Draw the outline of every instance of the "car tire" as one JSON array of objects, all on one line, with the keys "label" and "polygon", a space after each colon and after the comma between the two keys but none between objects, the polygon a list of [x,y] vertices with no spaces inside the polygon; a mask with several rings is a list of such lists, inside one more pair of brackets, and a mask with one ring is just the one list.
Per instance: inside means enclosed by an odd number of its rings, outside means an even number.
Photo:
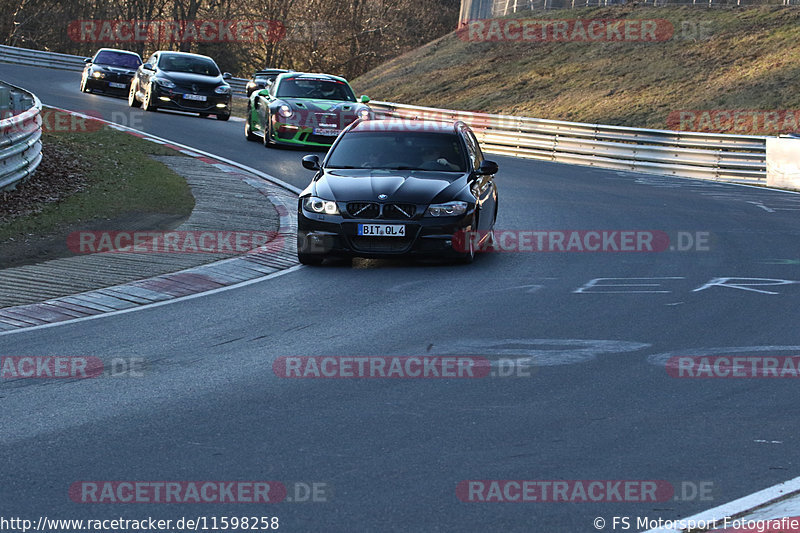
[{"label": "car tire", "polygon": [[[468,245],[468,249],[465,253],[458,256],[455,262],[459,264],[470,264],[474,262],[476,253],[474,239],[468,237],[467,240]],[[477,229],[477,217],[473,219],[472,227]]]},{"label": "car tire", "polygon": [[250,124],[250,120],[249,115],[248,117],[245,121],[244,130],[245,136],[248,141],[258,141],[259,137],[255,135],[252,131]]},{"label": "car tire", "polygon": [[273,146],[272,135],[271,119],[270,119],[269,115],[265,115],[267,123],[267,129],[263,133],[262,139],[264,147],[269,148]]},{"label": "car tire", "polygon": [[226,121],[230,119],[231,114],[229,113],[218,113],[220,114],[216,114],[216,119],[222,121]]},{"label": "car tire", "polygon": [[484,245],[482,247],[482,251],[496,251],[497,245],[496,235],[495,234],[494,229],[490,229],[488,235]]},{"label": "car tire", "polygon": [[128,99],[128,103],[129,107],[133,108],[137,108],[141,107],[141,103],[136,98],[136,87],[134,83],[132,83],[129,92]]},{"label": "car tire", "polygon": [[301,264],[311,266],[318,266],[322,264],[324,257],[316,254],[309,254],[298,252],[297,255],[298,260]]},{"label": "car tire", "polygon": [[474,262],[475,256],[475,250],[474,243],[472,239],[468,239],[469,245],[469,250],[464,254],[457,258],[456,262],[459,264],[470,264]]},{"label": "car tire", "polygon": [[145,111],[152,112],[157,111],[157,106],[152,100],[152,91],[149,87],[145,93],[144,103],[143,101],[142,107]]},{"label": "car tire", "polygon": [[208,113],[199,113],[199,116],[202,118],[206,118],[210,116],[210,114]]},{"label": "car tire", "polygon": [[299,262],[304,265],[316,266],[321,264],[325,258],[325,254],[315,253],[309,253],[309,242],[307,236],[298,233],[297,238],[297,257]]}]

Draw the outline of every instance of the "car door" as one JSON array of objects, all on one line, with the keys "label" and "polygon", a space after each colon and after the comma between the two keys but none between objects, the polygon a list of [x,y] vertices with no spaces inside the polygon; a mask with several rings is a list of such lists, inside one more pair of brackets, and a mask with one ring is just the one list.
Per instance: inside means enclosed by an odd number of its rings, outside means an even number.
[{"label": "car door", "polygon": [[265,98],[260,94],[260,90],[256,89],[252,99],[252,106],[255,111],[255,118],[247,117],[251,119],[251,129],[254,131],[263,131],[264,118],[266,105],[267,106]]},{"label": "car door", "polygon": [[[494,175],[478,175],[473,173],[471,177],[472,183],[471,187],[473,195],[476,197],[480,211],[478,225],[478,230],[488,230],[492,228],[497,206],[497,196],[496,187],[494,181]],[[480,166],[484,159],[483,155],[478,142],[471,130],[465,127],[461,127],[461,133],[466,146],[468,155],[473,169],[477,170]]]},{"label": "car door", "polygon": [[273,84],[267,87],[267,94],[266,96],[259,94],[256,99],[256,105],[258,112],[261,127],[265,133],[269,128],[269,121],[271,120],[269,106],[273,99],[276,89],[275,85]]}]

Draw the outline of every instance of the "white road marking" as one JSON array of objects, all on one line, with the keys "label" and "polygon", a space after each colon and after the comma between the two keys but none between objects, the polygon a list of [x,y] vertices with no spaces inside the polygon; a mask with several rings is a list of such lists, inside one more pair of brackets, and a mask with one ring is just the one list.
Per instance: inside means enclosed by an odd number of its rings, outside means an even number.
[{"label": "white road marking", "polygon": [[[689,517],[679,519],[685,523],[690,521],[697,522],[716,522],[721,525],[726,516],[728,519],[741,517],[757,508],[794,494],[800,494],[800,477],[787,481],[717,507]],[[667,528],[650,529],[644,533],[674,533],[687,531],[687,529]]]},{"label": "white road marking", "polygon": [[108,317],[158,307],[214,294],[247,286],[272,279],[286,274],[294,272],[303,267],[303,265],[296,265],[287,269],[232,285],[221,287],[198,293],[163,301],[153,303],[116,311],[107,312],[100,314],[77,318],[70,320],[46,324],[2,332],[0,332],[0,336],[8,335],[35,330],[59,326]]},{"label": "white road marking", "polygon": [[759,202],[755,201],[747,201],[747,203],[749,203],[761,208],[768,212],[772,213],[776,212],[772,209],[767,207],[763,204]]},{"label": "white road marking", "polygon": [[[604,281],[632,280],[641,281],[666,280],[673,280],[686,279],[682,277],[663,277],[641,278],[632,277],[628,278],[594,278],[579,288],[572,291],[573,293],[580,294],[636,294],[669,293],[672,291],[664,290],[639,290],[638,287],[660,287],[661,283],[600,283]],[[631,287],[633,290],[598,290],[605,287]],[[590,289],[599,289],[593,291]]]},{"label": "white road marking", "polygon": [[[725,277],[722,277],[713,279],[702,286],[693,290],[692,292],[698,292],[714,286],[724,287],[755,292],[772,295],[776,295],[781,293],[771,291],[752,288],[755,286],[775,286],[795,284],[800,283],[800,281],[766,278],[747,278]],[[755,281],[756,283],[741,282],[746,280]],[[727,283],[730,281],[735,281],[732,283]],[[766,283],[757,283],[759,282],[768,282]]]},{"label": "white road marking", "polygon": [[480,338],[481,339],[461,339],[450,342],[439,342],[429,353],[433,355],[466,355],[488,357],[502,357],[508,359],[518,359],[526,366],[552,366],[583,363],[594,359],[600,355],[634,352],[652,346],[649,344],[636,342],[612,340],[570,339],[500,339],[492,340]]}]

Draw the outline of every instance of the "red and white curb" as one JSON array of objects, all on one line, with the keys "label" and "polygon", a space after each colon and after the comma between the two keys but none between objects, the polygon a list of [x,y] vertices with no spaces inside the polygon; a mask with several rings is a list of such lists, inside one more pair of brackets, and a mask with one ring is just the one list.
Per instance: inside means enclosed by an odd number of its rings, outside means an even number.
[{"label": "red and white curb", "polygon": [[[689,533],[715,531],[774,533],[795,531],[800,532],[800,484],[800,476],[787,481],[698,514],[689,517],[663,521],[669,526],[649,530],[644,533]],[[775,522],[789,518],[797,518],[798,527],[787,527]]]},{"label": "red and white curb", "polygon": [[113,128],[178,151],[216,167],[221,171],[235,175],[267,197],[279,215],[279,228],[276,236],[271,242],[242,255],[176,272],[115,286],[47,300],[39,303],[22,305],[0,309],[0,336],[32,328],[48,326],[134,310],[238,287],[270,278],[298,267],[295,244],[296,222],[293,205],[288,205],[288,195],[281,195],[278,187],[296,195],[301,190],[270,175],[221,157],[104,120],[58,108],[54,109],[104,123]]}]

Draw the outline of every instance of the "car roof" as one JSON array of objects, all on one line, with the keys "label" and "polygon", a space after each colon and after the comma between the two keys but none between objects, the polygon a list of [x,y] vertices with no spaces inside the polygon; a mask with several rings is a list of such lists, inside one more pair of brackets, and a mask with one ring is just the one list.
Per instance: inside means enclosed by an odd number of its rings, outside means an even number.
[{"label": "car roof", "polygon": [[165,50],[160,50],[153,53],[158,53],[163,56],[163,55],[186,56],[194,57],[198,57],[211,60],[213,62],[213,58],[205,55],[193,53]]},{"label": "car roof", "polygon": [[457,134],[460,127],[464,123],[460,121],[444,121],[422,120],[392,117],[381,119],[359,119],[353,123],[350,129],[351,132],[417,132],[451,134]]},{"label": "car roof", "polygon": [[284,73],[291,72],[294,72],[289,70],[283,69],[279,69],[275,68],[277,69],[265,69],[257,71],[253,74],[253,78],[259,75],[268,75]]},{"label": "car roof", "polygon": [[141,60],[141,56],[137,53],[132,51],[120,49],[112,48],[108,48],[104,47],[97,50],[96,54],[103,51],[109,51],[127,54],[133,55],[140,58]]},{"label": "car roof", "polygon": [[276,81],[289,78],[296,79],[324,79],[341,82],[349,85],[346,79],[344,78],[328,74],[320,73],[310,73],[289,71],[291,72],[281,73]]}]

